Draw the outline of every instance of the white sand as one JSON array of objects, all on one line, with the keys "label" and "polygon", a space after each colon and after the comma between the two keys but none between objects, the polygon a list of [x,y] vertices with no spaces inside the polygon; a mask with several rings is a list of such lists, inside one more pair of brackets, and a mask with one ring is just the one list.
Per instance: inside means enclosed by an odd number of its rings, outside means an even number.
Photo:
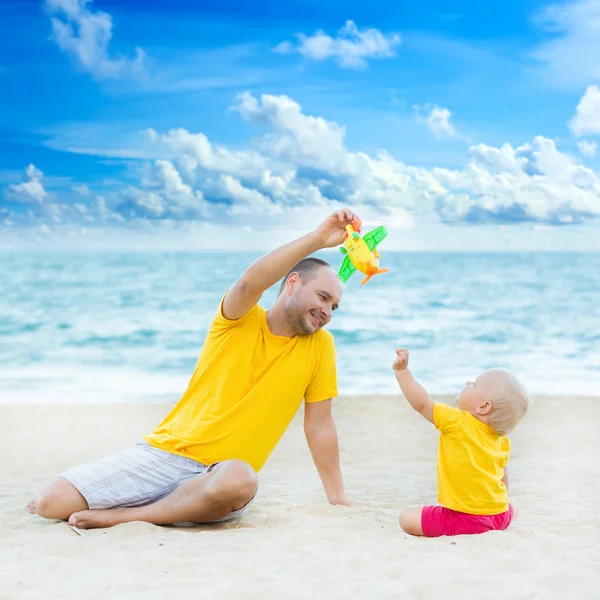
[{"label": "white sand", "polygon": [[346,485],[351,497],[371,503],[361,509],[328,506],[302,434],[302,409],[260,475],[260,493],[248,516],[237,523],[187,529],[159,527],[144,523],[130,523],[110,529],[87,531],[81,538],[64,524],[26,514],[24,504],[61,470],[130,446],[158,423],[168,409],[167,405],[87,406],[0,406],[0,437],[2,500],[0,507],[3,558],[0,562],[0,598],[161,598],[298,598],[491,599],[600,598],[600,482],[599,453],[600,399],[562,397],[538,398],[527,418],[514,433],[510,473],[511,499],[521,512],[519,518],[507,531],[452,538],[417,539],[400,532],[397,515],[407,504],[435,502],[435,459],[437,432],[399,398],[350,397],[337,399],[335,406]]}]

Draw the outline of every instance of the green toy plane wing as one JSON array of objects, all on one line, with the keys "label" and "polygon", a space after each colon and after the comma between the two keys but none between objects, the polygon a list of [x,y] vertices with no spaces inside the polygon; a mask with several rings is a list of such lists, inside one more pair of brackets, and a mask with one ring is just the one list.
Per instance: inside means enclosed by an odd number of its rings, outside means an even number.
[{"label": "green toy plane wing", "polygon": [[346,256],[340,268],[339,272],[339,276],[344,284],[356,270],[356,267],[353,265],[348,256]]},{"label": "green toy plane wing", "polygon": [[387,236],[387,232],[384,226],[381,226],[364,235],[363,238],[370,250],[373,251],[382,240]]}]

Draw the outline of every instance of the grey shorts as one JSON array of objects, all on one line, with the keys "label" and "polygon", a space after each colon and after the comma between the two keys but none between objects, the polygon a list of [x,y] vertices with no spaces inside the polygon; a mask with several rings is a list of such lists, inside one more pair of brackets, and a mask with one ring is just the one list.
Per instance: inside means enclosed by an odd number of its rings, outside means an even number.
[{"label": "grey shorts", "polygon": [[[59,476],[70,482],[83,496],[87,502],[89,509],[103,509],[141,506],[153,503],[167,496],[188,478],[210,472],[216,463],[208,466],[189,458],[152,447],[144,440],[140,440],[135,447],[108,456],[104,458],[86,463],[64,472]],[[221,522],[241,517],[247,512],[254,498],[247,505],[213,522]]]}]

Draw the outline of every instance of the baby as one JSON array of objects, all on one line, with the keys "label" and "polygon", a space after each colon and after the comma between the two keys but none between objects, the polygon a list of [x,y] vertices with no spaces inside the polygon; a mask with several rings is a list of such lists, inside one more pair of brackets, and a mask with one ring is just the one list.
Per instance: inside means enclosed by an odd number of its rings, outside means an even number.
[{"label": "baby", "polygon": [[502,369],[488,369],[473,382],[469,382],[457,398],[457,408],[433,401],[422,386],[416,381],[408,368],[409,352],[405,349],[397,350],[393,368],[402,392],[412,407],[440,430],[437,463],[438,506],[414,506],[403,510],[400,515],[400,527],[409,534],[431,537],[481,533],[491,530],[505,530],[516,515],[507,497],[508,483],[507,465],[510,453],[510,442],[507,436],[526,414],[529,401],[524,387],[510,372]]}]

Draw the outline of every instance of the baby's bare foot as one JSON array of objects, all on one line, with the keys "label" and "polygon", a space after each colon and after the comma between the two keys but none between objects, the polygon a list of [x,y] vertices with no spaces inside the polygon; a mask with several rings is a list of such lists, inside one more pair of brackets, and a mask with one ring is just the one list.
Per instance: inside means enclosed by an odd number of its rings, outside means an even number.
[{"label": "baby's bare foot", "polygon": [[26,509],[28,513],[33,514],[37,514],[37,505],[35,500],[30,500],[26,506]]}]

